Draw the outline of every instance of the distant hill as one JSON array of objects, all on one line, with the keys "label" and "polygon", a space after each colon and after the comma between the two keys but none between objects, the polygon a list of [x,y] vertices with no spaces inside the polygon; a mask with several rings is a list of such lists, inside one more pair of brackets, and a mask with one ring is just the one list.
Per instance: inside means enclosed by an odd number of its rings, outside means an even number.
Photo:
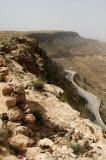
[{"label": "distant hill", "polygon": [[81,37],[78,33],[74,32],[69,32],[63,31],[65,32],[60,31],[54,32],[56,31],[50,32],[51,31],[47,32],[32,32],[28,33],[29,36],[33,38],[36,38],[39,42],[41,47],[43,47],[48,53],[48,55],[52,56],[54,58],[59,58],[72,56],[90,54],[88,55],[100,54],[105,55],[106,53],[106,42],[101,42],[97,40],[94,40]]}]

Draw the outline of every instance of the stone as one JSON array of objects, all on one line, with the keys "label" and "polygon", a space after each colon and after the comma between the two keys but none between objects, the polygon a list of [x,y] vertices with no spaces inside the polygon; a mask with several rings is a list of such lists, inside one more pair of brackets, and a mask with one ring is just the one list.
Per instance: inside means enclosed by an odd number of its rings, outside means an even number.
[{"label": "stone", "polygon": [[42,148],[51,148],[52,149],[54,144],[50,139],[46,138],[42,139],[41,139],[38,144],[38,146],[40,146]]},{"label": "stone", "polygon": [[44,90],[53,94],[57,96],[58,97],[61,95],[63,95],[64,91],[60,88],[54,85],[50,84],[44,84]]},{"label": "stone", "polygon": [[34,160],[53,160],[53,159],[50,153],[48,152],[44,153],[41,153],[36,156],[36,159],[31,159]]},{"label": "stone", "polygon": [[18,149],[22,151],[23,150],[29,146],[31,146],[33,143],[33,141],[29,139],[30,138],[22,134],[18,134],[14,136],[9,139],[9,144],[13,147]]},{"label": "stone", "polygon": [[0,141],[3,141],[7,139],[8,135],[8,130],[1,128],[0,129]]},{"label": "stone", "polygon": [[81,146],[82,147],[86,147],[84,148],[89,147],[89,141],[88,141],[85,139],[81,140],[78,140],[78,142]]},{"label": "stone", "polygon": [[4,159],[1,160],[17,160],[19,159],[15,156],[11,155],[8,155],[2,158]]},{"label": "stone", "polygon": [[23,117],[23,115],[22,111],[16,108],[14,109],[9,109],[8,113],[7,114],[9,120],[14,122],[17,121],[21,121]]},{"label": "stone", "polygon": [[22,134],[26,136],[31,136],[32,134],[32,130],[29,128],[25,126],[18,126],[18,127],[14,129],[15,134]]},{"label": "stone", "polygon": [[9,121],[8,120],[7,127],[14,132],[17,127],[21,126],[21,123],[17,122],[13,122]]},{"label": "stone", "polygon": [[34,115],[32,114],[26,114],[24,117],[24,122],[33,124],[34,123],[36,122],[36,119]]},{"label": "stone", "polygon": [[0,44],[0,52],[3,51],[4,51],[5,46],[2,44]]},{"label": "stone", "polygon": [[67,140],[71,140],[72,138],[72,134],[68,132],[65,134],[65,136]]},{"label": "stone", "polygon": [[6,112],[4,112],[3,114],[2,112],[1,119],[4,120],[8,120],[8,117]]},{"label": "stone", "polygon": [[33,111],[29,108],[25,110],[26,115],[27,114],[29,114]]},{"label": "stone", "polygon": [[0,82],[5,81],[5,74],[1,73],[0,74]]},{"label": "stone", "polygon": [[16,98],[12,97],[8,97],[8,99],[6,101],[6,105],[11,108],[13,107],[13,109],[16,105]]},{"label": "stone", "polygon": [[21,94],[25,93],[25,90],[23,86],[22,85],[18,85],[14,87],[14,92],[17,93]]},{"label": "stone", "polygon": [[36,156],[41,153],[41,148],[37,147],[28,147],[26,153],[26,158],[29,160],[36,160]]},{"label": "stone", "polygon": [[0,152],[1,154],[5,154],[7,152],[7,148],[3,146],[0,146]]},{"label": "stone", "polygon": [[8,73],[8,68],[6,67],[0,67],[0,73],[4,73],[2,74],[7,75]]},{"label": "stone", "polygon": [[2,90],[2,95],[5,96],[11,96],[14,91],[12,86],[6,85],[8,86],[5,86]]},{"label": "stone", "polygon": [[44,62],[43,58],[38,58],[36,61],[37,64],[42,63]]},{"label": "stone", "polygon": [[16,98],[17,103],[26,103],[26,98],[25,93],[18,93],[17,95],[16,93],[14,97]]},{"label": "stone", "polygon": [[0,128],[4,127],[3,126],[3,122],[0,118]]},{"label": "stone", "polygon": [[0,57],[0,67],[4,67],[6,64],[4,59],[1,55]]},{"label": "stone", "polygon": [[79,140],[83,139],[83,135],[80,131],[76,131],[73,136],[73,137],[75,140]]}]

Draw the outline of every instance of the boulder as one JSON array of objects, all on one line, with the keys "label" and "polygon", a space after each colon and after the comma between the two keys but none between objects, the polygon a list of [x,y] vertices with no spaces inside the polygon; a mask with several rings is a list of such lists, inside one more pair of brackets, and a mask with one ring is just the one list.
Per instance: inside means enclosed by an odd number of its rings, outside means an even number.
[{"label": "boulder", "polygon": [[6,64],[6,63],[3,57],[1,55],[0,58],[0,67],[4,67]]},{"label": "boulder", "polygon": [[12,86],[6,85],[8,86],[5,86],[2,90],[2,95],[5,96],[11,96],[14,91]]},{"label": "boulder", "polygon": [[36,119],[34,115],[32,114],[26,114],[24,117],[24,122],[34,124],[36,121]]},{"label": "boulder", "polygon": [[0,44],[0,52],[4,51],[5,46],[2,44]]},{"label": "boulder", "polygon": [[17,121],[21,121],[23,117],[23,115],[22,111],[16,108],[14,109],[9,109],[8,113],[7,114],[9,120],[14,122]]},{"label": "boulder", "polygon": [[3,122],[0,118],[0,128],[4,127],[3,126]]},{"label": "boulder", "polygon": [[26,153],[26,158],[29,160],[36,160],[36,156],[41,153],[41,148],[37,147],[28,147]]},{"label": "boulder", "polygon": [[19,159],[15,156],[11,155],[8,155],[3,158],[1,159],[4,160],[17,160]]},{"label": "boulder", "polygon": [[0,82],[5,81],[5,74],[4,73],[0,73]]},{"label": "boulder", "polygon": [[36,156],[36,159],[31,159],[34,160],[53,160],[53,159],[50,153],[48,152],[44,153],[41,153]]},{"label": "boulder", "polygon": [[26,98],[25,93],[17,93],[19,94],[15,94],[14,97],[16,98],[16,102],[19,103],[26,103]]},{"label": "boulder", "polygon": [[28,136],[32,135],[32,130],[29,128],[25,126],[17,126],[19,127],[15,128],[15,131],[14,129],[15,134],[24,134],[22,135]]},{"label": "boulder", "polygon": [[23,86],[22,85],[18,85],[14,87],[14,92],[17,93],[21,94],[25,93],[25,90]]},{"label": "boulder", "polygon": [[60,88],[54,85],[50,84],[44,84],[44,91],[49,92],[57,96],[58,97],[61,95],[63,95],[64,91]]},{"label": "boulder", "polygon": [[7,126],[10,130],[15,131],[16,128],[22,125],[20,124],[22,123],[16,122],[14,122],[8,121]]},{"label": "boulder", "polygon": [[13,109],[16,105],[16,98],[12,97],[8,97],[8,99],[6,101],[6,105],[11,108],[13,107]]},{"label": "boulder", "polygon": [[22,134],[18,134],[14,136],[9,139],[9,144],[13,147],[18,149],[22,151],[23,150],[27,147],[32,145],[33,143],[33,141],[29,139],[30,138]]},{"label": "boulder", "polygon": [[8,73],[8,68],[6,67],[0,67],[0,73],[4,73],[2,74],[7,75]]},{"label": "boulder", "polygon": [[76,130],[73,135],[73,139],[78,140],[82,140],[83,138],[83,133],[81,133],[81,132]]},{"label": "boulder", "polygon": [[50,139],[46,138],[45,138],[41,140],[40,140],[38,144],[41,148],[51,148],[52,149],[54,144]]}]

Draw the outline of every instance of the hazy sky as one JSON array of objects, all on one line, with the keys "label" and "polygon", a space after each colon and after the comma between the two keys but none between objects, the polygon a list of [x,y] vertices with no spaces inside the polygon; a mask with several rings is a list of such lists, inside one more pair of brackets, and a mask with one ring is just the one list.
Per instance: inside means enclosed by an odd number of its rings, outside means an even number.
[{"label": "hazy sky", "polygon": [[101,40],[105,40],[106,42],[106,0],[0,0],[0,30],[67,30],[79,32],[82,35],[88,37],[97,38]]}]

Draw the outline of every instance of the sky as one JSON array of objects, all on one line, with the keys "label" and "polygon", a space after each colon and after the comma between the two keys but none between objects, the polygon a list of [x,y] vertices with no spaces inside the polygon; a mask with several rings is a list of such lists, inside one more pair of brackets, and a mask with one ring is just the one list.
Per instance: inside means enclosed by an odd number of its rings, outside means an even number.
[{"label": "sky", "polygon": [[0,0],[0,29],[1,31],[8,30],[26,31],[37,30],[62,30],[79,32],[80,35],[90,38],[98,39],[104,41],[106,41],[106,0]]}]

